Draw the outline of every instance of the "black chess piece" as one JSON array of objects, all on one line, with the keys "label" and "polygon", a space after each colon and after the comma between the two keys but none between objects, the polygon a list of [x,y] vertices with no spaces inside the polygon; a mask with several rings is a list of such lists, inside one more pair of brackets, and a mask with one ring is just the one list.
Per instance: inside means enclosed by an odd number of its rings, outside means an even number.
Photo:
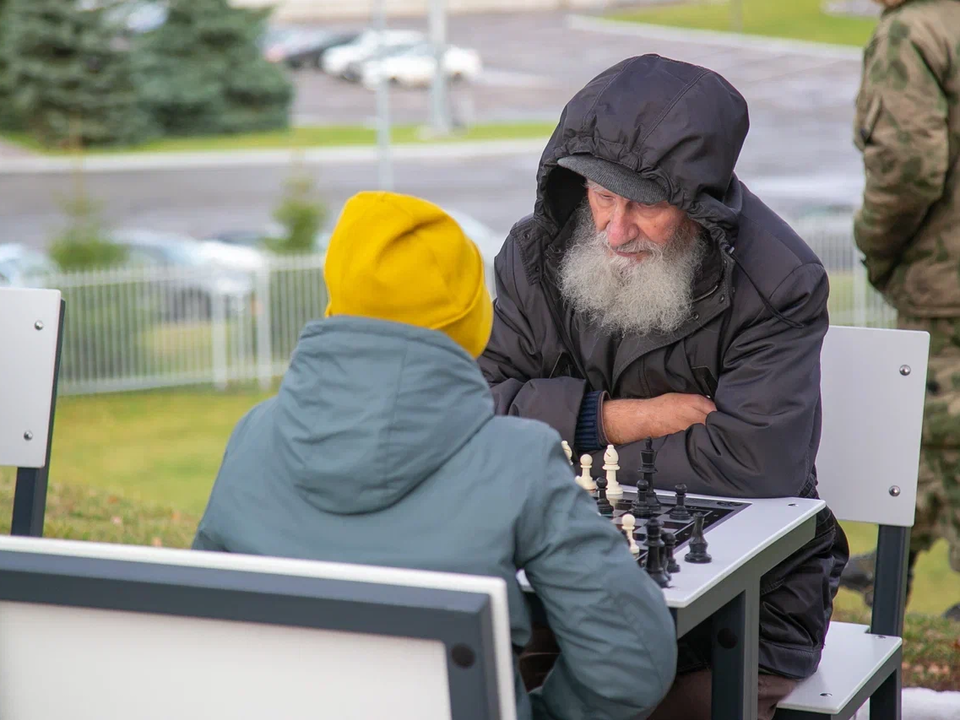
[{"label": "black chess piece", "polygon": [[694,514],[694,527],[692,536],[690,540],[690,550],[685,557],[685,561],[698,564],[705,564],[711,562],[712,558],[706,551],[708,544],[704,537],[703,524],[705,516],[701,513]]},{"label": "black chess piece", "polygon": [[666,547],[663,538],[663,533],[662,524],[658,519],[654,518],[648,521],[646,527],[647,536],[645,544],[648,548],[657,546],[664,572],[667,576],[668,581],[670,578],[670,574],[667,568],[666,555]]},{"label": "black chess piece", "polygon": [[676,498],[676,504],[669,514],[672,519],[679,521],[685,521],[693,518],[685,503],[687,488],[685,484],[680,484],[675,486]]},{"label": "black chess piece", "polygon": [[595,481],[598,488],[598,494],[597,505],[599,513],[603,516],[612,518],[614,509],[612,505],[609,501],[606,495],[607,481],[605,476],[600,476]]},{"label": "black chess piece", "polygon": [[641,451],[641,477],[637,484],[637,497],[632,512],[639,517],[648,518],[659,516],[661,510],[660,501],[656,494],[654,486],[654,476],[657,471],[655,463],[657,454],[653,447],[652,438],[647,438],[644,447]]},{"label": "black chess piece", "polygon": [[663,563],[668,573],[673,574],[679,572],[681,569],[674,556],[674,552],[677,542],[675,534],[671,532],[664,531],[662,534],[662,541],[665,547]]},{"label": "black chess piece", "polygon": [[649,485],[647,480],[642,477],[637,483],[637,495],[632,504],[630,510],[631,514],[638,518],[646,518],[650,516],[647,514],[646,495]]},{"label": "black chess piece", "polygon": [[647,540],[645,544],[647,549],[645,564],[645,569],[650,576],[662,589],[669,585],[670,577],[663,565],[663,559],[662,552],[664,548],[664,544],[660,537],[660,524],[658,520],[652,518],[647,524]]},{"label": "black chess piece", "polygon": [[645,501],[647,517],[655,517],[660,515],[662,511],[661,503],[656,493],[655,488],[651,485],[647,491]]}]

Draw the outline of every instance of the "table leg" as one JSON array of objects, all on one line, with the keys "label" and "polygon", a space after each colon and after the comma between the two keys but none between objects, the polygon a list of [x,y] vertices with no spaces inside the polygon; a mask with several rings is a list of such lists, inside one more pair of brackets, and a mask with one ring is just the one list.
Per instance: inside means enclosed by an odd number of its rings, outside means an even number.
[{"label": "table leg", "polygon": [[756,582],[751,584],[716,613],[712,620],[712,720],[756,720],[758,713],[758,653],[759,631],[759,588]]}]

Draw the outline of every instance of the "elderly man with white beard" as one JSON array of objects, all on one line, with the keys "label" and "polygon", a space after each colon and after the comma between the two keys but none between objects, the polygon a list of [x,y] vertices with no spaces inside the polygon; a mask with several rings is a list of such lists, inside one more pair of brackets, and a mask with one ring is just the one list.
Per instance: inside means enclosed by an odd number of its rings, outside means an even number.
[{"label": "elderly man with white beard", "polygon": [[[737,178],[734,169],[749,126],[747,102],[724,78],[704,68],[651,55],[627,59],[596,77],[568,103],[540,161],[535,212],[515,225],[495,262],[497,290],[493,335],[479,362],[501,413],[540,420],[554,427],[580,453],[592,453],[598,466],[608,442],[619,448],[622,482],[635,482],[644,440],[652,437],[658,451],[656,485],[667,490],[683,482],[691,493],[736,497],[817,497],[815,460],[820,440],[820,350],[827,327],[828,279],[822,264],[796,233]],[[840,574],[849,556],[846,539],[829,508],[818,514],[815,539],[767,574],[761,582],[759,718],[772,718],[778,701],[818,667]],[[652,717],[691,720],[710,717],[710,630],[707,624],[682,638],[675,686]],[[548,628],[540,627],[520,664],[527,686],[536,686],[548,672],[553,646]]]}]

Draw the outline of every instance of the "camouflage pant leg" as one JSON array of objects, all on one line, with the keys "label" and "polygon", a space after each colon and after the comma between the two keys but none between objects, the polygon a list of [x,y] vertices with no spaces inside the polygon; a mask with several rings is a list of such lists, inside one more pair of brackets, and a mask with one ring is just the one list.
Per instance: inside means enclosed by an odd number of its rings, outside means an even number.
[{"label": "camouflage pant leg", "polygon": [[901,317],[898,326],[903,329],[927,331],[930,335],[930,350],[925,401],[921,459],[919,471],[916,513],[916,519],[911,535],[911,550],[922,552],[928,549],[940,536],[950,543],[950,560],[953,570],[960,572],[960,319],[922,319]]},{"label": "camouflage pant leg", "polygon": [[911,551],[924,552],[940,537],[949,543],[949,558],[951,569],[960,573],[960,450],[935,449],[924,447],[922,451],[918,487],[915,522],[911,534]]}]

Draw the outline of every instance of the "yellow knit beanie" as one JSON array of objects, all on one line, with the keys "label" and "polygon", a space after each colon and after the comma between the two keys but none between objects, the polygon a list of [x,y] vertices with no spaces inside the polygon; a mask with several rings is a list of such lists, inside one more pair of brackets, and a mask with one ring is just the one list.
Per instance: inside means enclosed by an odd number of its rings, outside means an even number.
[{"label": "yellow knit beanie", "polygon": [[325,315],[353,315],[404,323],[445,333],[475,358],[482,354],[492,330],[492,302],[484,280],[484,264],[479,250],[450,216],[434,205],[418,198],[386,192],[361,192],[346,203],[328,245],[324,273],[330,300]]}]

